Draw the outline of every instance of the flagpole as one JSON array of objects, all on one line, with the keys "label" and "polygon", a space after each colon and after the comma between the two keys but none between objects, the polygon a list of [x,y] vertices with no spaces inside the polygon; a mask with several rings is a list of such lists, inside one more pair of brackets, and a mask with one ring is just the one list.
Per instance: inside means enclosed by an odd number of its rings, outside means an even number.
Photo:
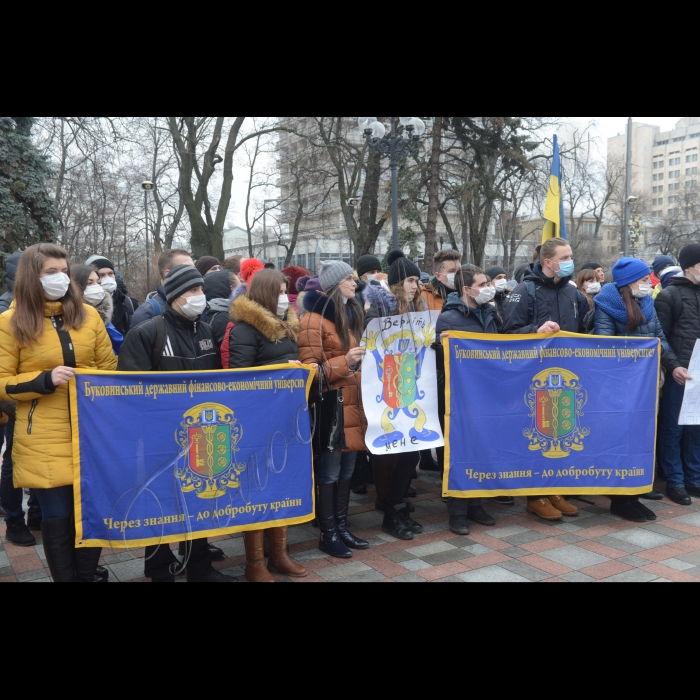
[{"label": "flagpole", "polygon": [[626,179],[626,193],[624,213],[623,244],[623,249],[624,257],[629,257],[630,247],[630,230],[631,210],[632,188],[632,158],[633,136],[633,117],[628,117],[627,136]]}]

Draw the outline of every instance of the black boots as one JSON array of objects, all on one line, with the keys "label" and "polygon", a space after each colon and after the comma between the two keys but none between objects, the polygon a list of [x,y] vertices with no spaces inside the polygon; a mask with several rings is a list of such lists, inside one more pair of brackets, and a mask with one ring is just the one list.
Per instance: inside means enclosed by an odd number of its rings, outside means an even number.
[{"label": "black boots", "polygon": [[411,519],[405,503],[395,506],[385,503],[384,514],[383,531],[399,540],[406,541],[413,541],[415,534],[423,533],[423,528]]},{"label": "black boots", "polygon": [[106,583],[107,581],[97,576],[97,570],[102,551],[100,548],[87,548],[83,549],[76,549],[74,555],[75,561],[76,577],[78,583]]},{"label": "black boots", "polygon": [[336,518],[336,484],[318,485],[317,500],[317,517],[321,533],[319,549],[333,558],[342,559],[351,559],[353,555],[351,551],[339,536]]},{"label": "black boots", "polygon": [[32,547],[36,544],[36,540],[23,520],[22,522],[15,526],[7,525],[6,539],[12,544],[19,547]]},{"label": "black boots", "polygon": [[370,544],[363,540],[357,538],[349,532],[347,525],[348,518],[351,487],[351,481],[346,482],[338,482],[336,490],[336,508],[335,512],[336,516],[337,531],[340,538],[344,545],[350,549],[359,551],[370,549]]},{"label": "black boots", "polygon": [[77,583],[75,552],[75,542],[73,530],[74,525],[72,519],[62,519],[60,520],[50,520],[42,522],[42,530],[44,551],[54,583]]},{"label": "black boots", "polygon": [[657,517],[654,512],[642,505],[636,497],[621,497],[611,497],[612,504],[611,507],[611,513],[629,522],[642,523],[657,521]]},{"label": "black boots", "polygon": [[472,506],[468,508],[468,513],[467,518],[473,522],[486,527],[494,527],[496,523],[495,519],[484,510],[482,506]]},{"label": "black boots", "polygon": [[692,505],[692,500],[689,494],[685,488],[679,488],[675,489],[671,488],[667,488],[667,494],[668,498],[675,503],[682,506],[688,506]]}]

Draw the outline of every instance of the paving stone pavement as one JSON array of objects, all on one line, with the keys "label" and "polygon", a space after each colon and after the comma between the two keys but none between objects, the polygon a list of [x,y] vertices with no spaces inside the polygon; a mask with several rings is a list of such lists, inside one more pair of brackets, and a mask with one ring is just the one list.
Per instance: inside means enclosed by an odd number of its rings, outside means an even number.
[{"label": "paving stone pavement", "polygon": [[[641,525],[624,522],[609,513],[609,500],[597,497],[586,498],[595,505],[573,501],[581,510],[580,517],[559,523],[545,523],[527,514],[524,499],[516,499],[516,506],[485,505],[498,524],[492,529],[473,524],[470,537],[457,537],[450,532],[447,509],[440,496],[440,484],[435,475],[419,472],[415,519],[424,526],[425,533],[411,542],[399,542],[381,531],[382,515],[374,511],[374,491],[365,496],[353,496],[350,524],[354,534],[370,541],[372,548],[366,552],[357,552],[351,561],[332,560],[317,549],[318,531],[307,525],[290,529],[290,553],[309,570],[309,578],[293,581],[278,575],[278,582],[309,583],[354,583],[377,582],[414,583],[519,583],[542,582],[571,583],[596,582],[700,582],[700,501],[685,509],[667,501],[645,504],[657,513],[658,522]],[[4,521],[0,525],[0,583],[21,582],[51,582],[39,533],[36,547],[19,549],[6,541]],[[143,549],[131,552],[104,550],[102,563],[109,568],[112,582],[143,582]],[[245,560],[242,536],[213,539],[229,558],[215,567],[243,581]]]}]

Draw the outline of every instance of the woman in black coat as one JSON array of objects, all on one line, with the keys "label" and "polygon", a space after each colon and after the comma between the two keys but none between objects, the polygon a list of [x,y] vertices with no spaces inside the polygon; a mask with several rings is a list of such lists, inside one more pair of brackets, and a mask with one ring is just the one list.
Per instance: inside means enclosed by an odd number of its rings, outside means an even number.
[{"label": "woman in black coat", "polygon": [[[288,279],[279,272],[272,269],[258,272],[250,284],[246,295],[238,296],[231,304],[231,317],[235,325],[230,334],[230,369],[237,369],[291,363],[299,364],[297,342],[301,328],[297,315],[290,307],[288,295]],[[305,578],[308,574],[306,569],[292,560],[287,553],[288,527],[268,530],[270,549],[268,567],[265,566],[264,543],[264,530],[244,534],[246,551],[246,578],[253,583],[275,583],[269,569],[293,578]]]}]

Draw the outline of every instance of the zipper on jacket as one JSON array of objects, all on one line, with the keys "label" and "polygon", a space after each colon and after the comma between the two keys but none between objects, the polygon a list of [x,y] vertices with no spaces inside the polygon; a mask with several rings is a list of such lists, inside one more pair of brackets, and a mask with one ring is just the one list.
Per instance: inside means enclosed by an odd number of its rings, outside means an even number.
[{"label": "zipper on jacket", "polygon": [[28,427],[27,434],[30,435],[32,434],[33,416],[38,404],[38,399],[34,399],[28,417]]}]

